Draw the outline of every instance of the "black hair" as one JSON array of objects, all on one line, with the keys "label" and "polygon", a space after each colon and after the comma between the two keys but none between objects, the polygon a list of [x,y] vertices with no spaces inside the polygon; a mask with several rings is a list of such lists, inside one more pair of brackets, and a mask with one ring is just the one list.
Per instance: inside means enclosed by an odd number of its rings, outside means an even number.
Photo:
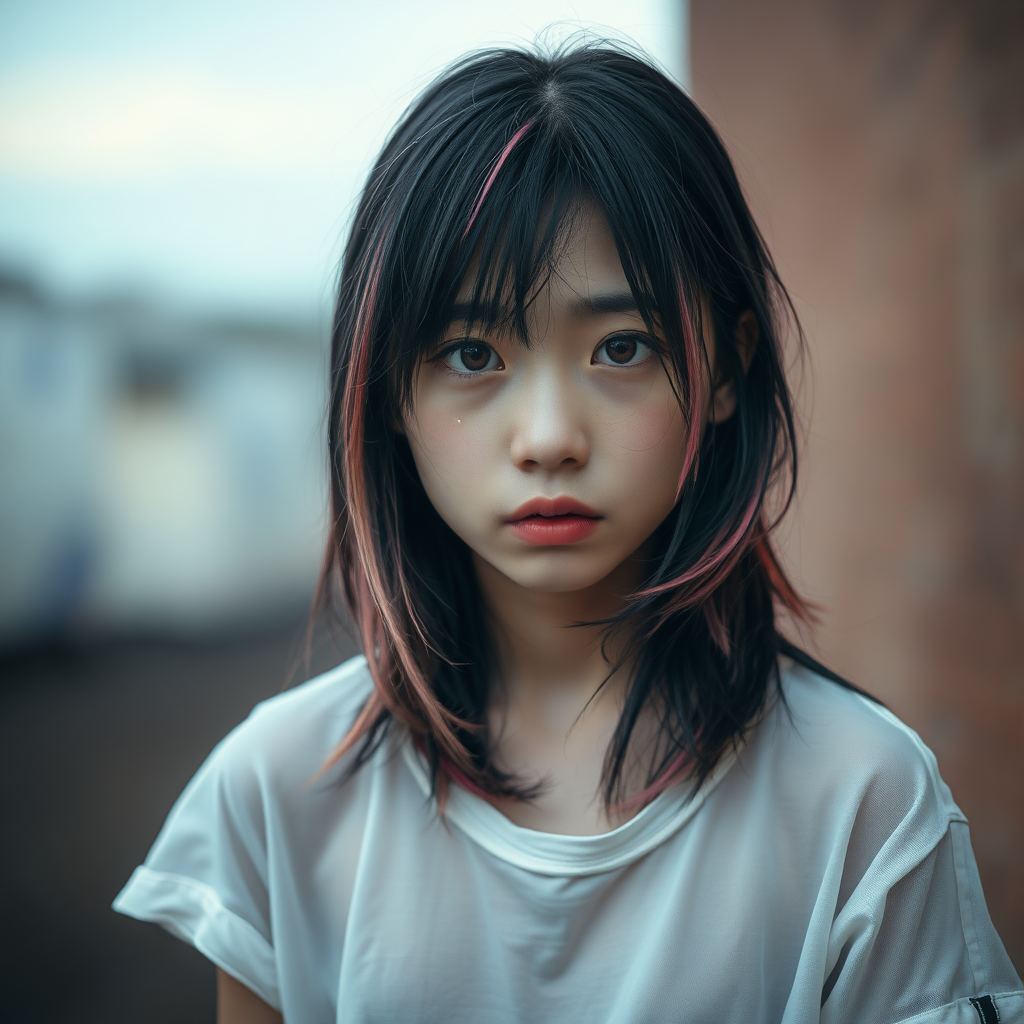
[{"label": "black hair", "polygon": [[[584,201],[598,208],[607,220],[628,282],[645,321],[665,340],[661,357],[675,382],[692,441],[679,500],[656,534],[657,555],[643,587],[604,629],[623,638],[632,673],[625,705],[607,755],[601,787],[608,805],[621,798],[624,765],[641,711],[652,708],[662,725],[658,739],[642,753],[650,795],[686,774],[699,786],[726,750],[749,730],[778,688],[776,604],[781,601],[799,616],[807,613],[772,553],[766,497],[776,481],[785,507],[795,484],[795,422],[781,358],[785,325],[796,320],[721,141],[691,98],[648,61],[621,48],[602,44],[565,47],[549,54],[504,48],[471,54],[447,69],[407,111],[388,140],[361,196],[343,260],[332,341],[329,428],[332,528],[319,595],[329,603],[336,581],[359,629],[376,689],[341,750],[359,746],[355,764],[363,763],[395,720],[409,729],[429,758],[439,792],[451,777],[489,795],[528,797],[537,790],[499,770],[492,759],[486,718],[494,656],[470,552],[435,512],[420,483],[406,440],[393,428],[408,407],[416,367],[447,327],[457,295],[467,280],[474,282],[471,320],[516,330],[528,344],[525,312],[558,256],[560,240]],[[736,414],[702,432],[702,396],[713,371],[735,379]],[[733,337],[739,315],[748,309],[757,320],[758,342],[747,367]],[[714,329],[716,368],[708,367],[703,337]]]}]

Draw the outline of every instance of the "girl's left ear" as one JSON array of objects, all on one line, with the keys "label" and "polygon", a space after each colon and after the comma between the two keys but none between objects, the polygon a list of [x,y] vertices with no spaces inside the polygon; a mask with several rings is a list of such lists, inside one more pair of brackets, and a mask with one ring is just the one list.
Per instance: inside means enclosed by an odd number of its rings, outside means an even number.
[{"label": "girl's left ear", "polygon": [[[730,366],[723,361],[716,360],[714,393],[709,414],[709,422],[720,423],[728,419],[734,414],[736,407],[736,389],[734,375]],[[759,338],[759,328],[757,318],[752,310],[746,310],[738,317],[734,332],[735,345],[744,373],[749,370]]]}]

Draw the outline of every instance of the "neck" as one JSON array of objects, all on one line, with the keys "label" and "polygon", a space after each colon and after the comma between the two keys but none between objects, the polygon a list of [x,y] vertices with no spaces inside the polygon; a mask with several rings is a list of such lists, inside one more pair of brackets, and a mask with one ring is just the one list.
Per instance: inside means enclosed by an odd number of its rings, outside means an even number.
[{"label": "neck", "polygon": [[[562,593],[542,592],[523,588],[489,564],[475,556],[477,574],[495,634],[501,685],[495,695],[500,703],[523,710],[545,708],[553,702],[580,711],[612,670],[601,648],[601,627],[577,624],[605,620],[623,609],[628,596],[642,581],[642,563],[639,558],[627,560],[606,578],[583,590]],[[618,691],[627,673],[620,672],[607,683],[602,693]],[[613,647],[606,650],[613,665],[620,652]]]}]

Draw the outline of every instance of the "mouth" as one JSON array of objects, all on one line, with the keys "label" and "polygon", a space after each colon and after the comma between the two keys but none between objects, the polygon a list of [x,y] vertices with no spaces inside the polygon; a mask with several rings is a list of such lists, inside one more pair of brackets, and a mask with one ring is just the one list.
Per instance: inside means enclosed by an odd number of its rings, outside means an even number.
[{"label": "mouth", "polygon": [[568,497],[531,499],[515,510],[506,520],[518,538],[534,545],[569,545],[582,541],[592,534],[603,517],[587,505]]}]

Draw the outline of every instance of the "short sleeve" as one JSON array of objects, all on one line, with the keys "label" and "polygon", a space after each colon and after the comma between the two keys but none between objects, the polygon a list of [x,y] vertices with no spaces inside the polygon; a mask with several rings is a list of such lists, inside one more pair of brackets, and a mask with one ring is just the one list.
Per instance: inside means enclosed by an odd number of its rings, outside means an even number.
[{"label": "short sleeve", "polygon": [[[346,834],[341,824],[354,805],[351,787],[310,785],[347,733],[374,686],[361,655],[260,705],[215,748],[176,802],[147,857],[115,900],[113,909],[142,920],[158,923],[189,943],[273,1007],[281,1009],[286,977],[296,953],[284,920],[296,903],[295,893],[312,875],[308,864],[317,857],[318,842],[335,834]],[[336,778],[345,764],[334,765]]]},{"label": "short sleeve", "polygon": [[281,1008],[269,908],[266,826],[262,793],[250,747],[252,717],[218,745],[178,799],[144,864],[137,868],[114,903],[114,910],[144,920],[158,923],[187,942],[274,1007]]},{"label": "short sleeve", "polygon": [[1024,992],[988,915],[965,821],[954,819],[936,844],[910,866],[895,841],[882,847],[835,918],[829,941],[829,964],[833,964],[823,990],[822,1021],[933,1024],[984,1024],[998,1020],[1005,1024],[1024,1022]]}]

